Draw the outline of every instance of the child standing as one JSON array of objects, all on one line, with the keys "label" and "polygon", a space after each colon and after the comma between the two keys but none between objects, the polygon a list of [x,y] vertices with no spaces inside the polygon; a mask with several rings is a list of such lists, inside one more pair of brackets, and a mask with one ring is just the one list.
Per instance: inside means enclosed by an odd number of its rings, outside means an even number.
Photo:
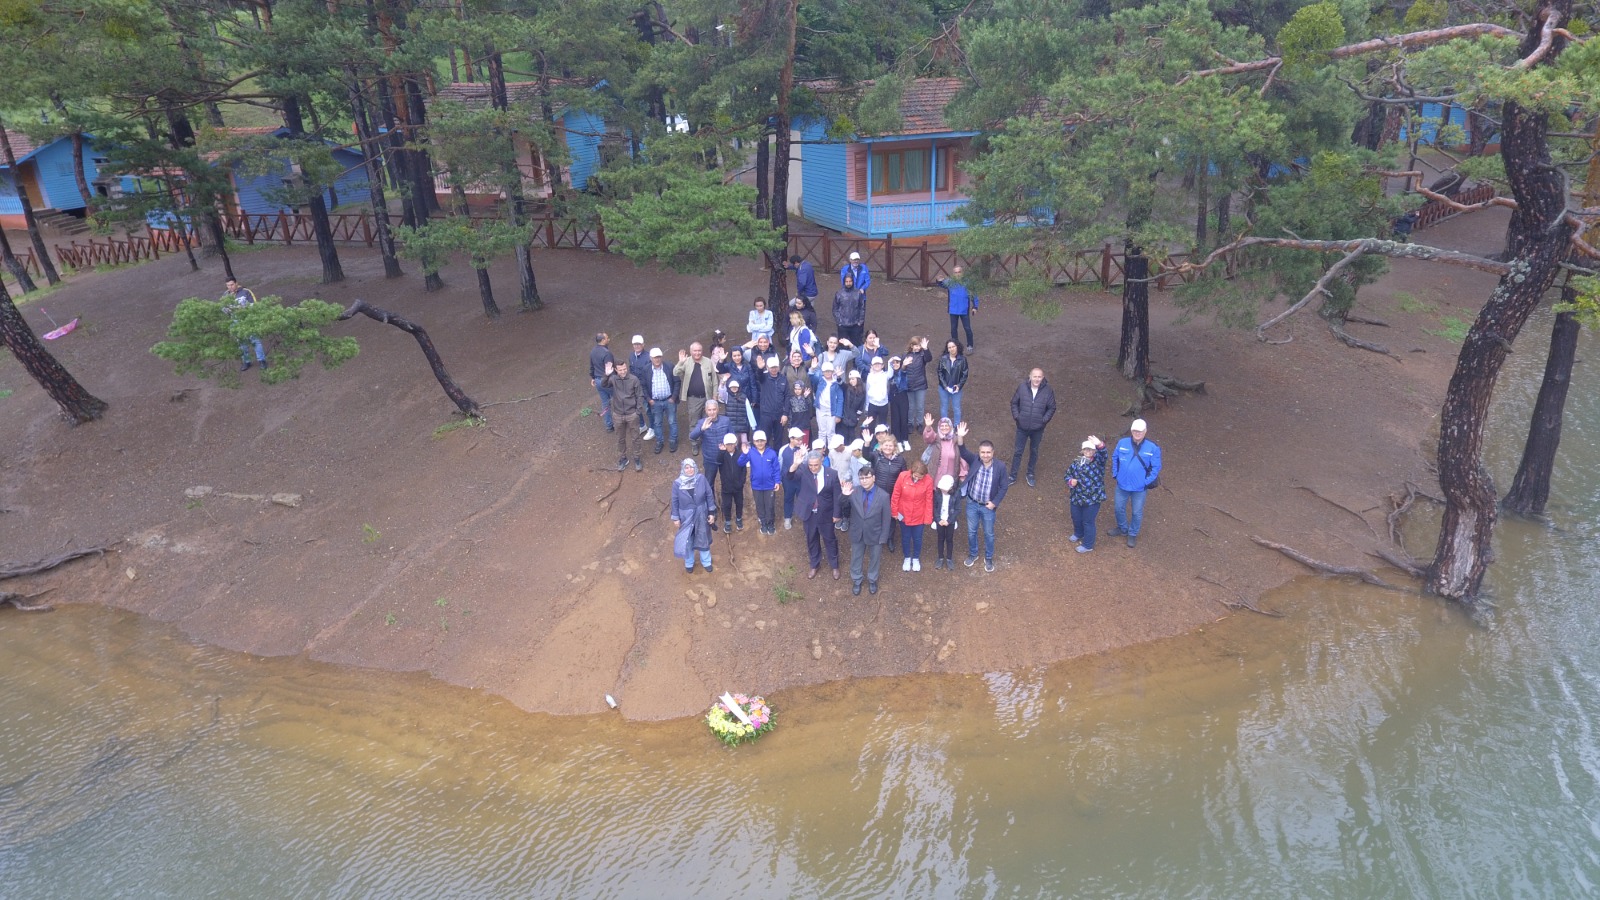
[{"label": "child standing", "polygon": [[740,459],[749,473],[750,487],[753,494],[760,527],[761,534],[775,534],[775,493],[781,476],[777,452],[769,447],[765,431],[756,430],[752,437],[753,445],[741,454]]},{"label": "child standing", "polygon": [[932,499],[932,523],[936,536],[936,550],[938,555],[936,566],[953,570],[954,536],[960,513],[960,497],[954,492],[955,478],[950,473],[939,477]]},{"label": "child standing", "polygon": [[738,438],[730,432],[723,439],[723,445],[718,457],[718,467],[723,515],[723,533],[728,534],[735,528],[742,531],[746,470],[741,461],[742,457]]}]

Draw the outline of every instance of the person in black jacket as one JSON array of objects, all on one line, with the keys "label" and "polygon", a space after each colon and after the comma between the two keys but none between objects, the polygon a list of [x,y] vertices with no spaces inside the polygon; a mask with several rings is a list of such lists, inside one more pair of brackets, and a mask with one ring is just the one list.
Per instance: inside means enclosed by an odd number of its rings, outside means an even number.
[{"label": "person in black jacket", "polygon": [[940,418],[950,418],[954,424],[961,424],[962,420],[961,398],[969,375],[967,358],[963,355],[959,344],[953,340],[946,343],[946,355],[940,357],[937,366],[937,374],[940,398]]},{"label": "person in black jacket", "polygon": [[[901,369],[905,383],[905,393],[907,400],[907,416],[910,423],[920,423],[926,411],[926,395],[928,387],[927,366],[933,361],[928,338],[915,336],[910,339],[906,352],[902,357]],[[910,432],[904,430],[896,430],[899,436],[906,438]],[[909,444],[903,444],[902,450],[909,449]]]},{"label": "person in black jacket", "polygon": [[775,354],[763,360],[759,358],[754,361],[756,388],[752,396],[759,422],[759,429],[773,436],[784,434],[786,430],[780,423],[785,411],[788,385],[781,372],[781,361]]},{"label": "person in black jacket", "polygon": [[1056,400],[1053,390],[1046,380],[1041,369],[1034,367],[1026,381],[1019,386],[1011,401],[1011,413],[1016,425],[1015,447],[1010,469],[1010,482],[1015,482],[1025,442],[1030,450],[1026,475],[1027,485],[1035,487],[1035,474],[1039,448],[1044,430],[1056,412]]},{"label": "person in black jacket", "polygon": [[720,489],[724,534],[729,533],[735,528],[741,531],[743,527],[744,493],[746,478],[746,467],[739,462],[741,453],[749,446],[731,432],[723,436],[720,453],[717,458],[718,475],[721,482]]}]

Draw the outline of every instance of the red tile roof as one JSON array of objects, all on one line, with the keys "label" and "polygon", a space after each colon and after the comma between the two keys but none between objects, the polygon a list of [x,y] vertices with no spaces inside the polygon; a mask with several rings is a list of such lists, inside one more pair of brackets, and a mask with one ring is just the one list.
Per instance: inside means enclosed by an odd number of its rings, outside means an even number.
[{"label": "red tile roof", "polygon": [[[910,135],[946,132],[953,130],[944,117],[945,108],[962,87],[962,79],[955,77],[916,78],[908,85],[900,102],[901,128],[892,134]],[[807,87],[821,94],[842,93],[869,87],[875,82],[865,81],[848,88],[834,81],[807,82]]]},{"label": "red tile roof", "polygon": [[[23,133],[10,129],[3,129],[8,138],[15,158],[20,162],[41,147]],[[4,160],[0,157],[0,169],[5,166]]]}]

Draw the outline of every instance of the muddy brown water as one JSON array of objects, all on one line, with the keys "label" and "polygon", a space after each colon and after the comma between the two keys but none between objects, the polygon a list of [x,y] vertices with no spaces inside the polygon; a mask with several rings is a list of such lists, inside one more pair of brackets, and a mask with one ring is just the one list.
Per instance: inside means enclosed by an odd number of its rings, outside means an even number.
[{"label": "muddy brown water", "polygon": [[[234,653],[192,643],[167,625],[92,606],[0,619],[0,896],[971,897],[1099,896],[1568,897],[1600,893],[1600,566],[1600,395],[1579,389],[1572,396],[1549,524],[1504,522],[1489,591],[1495,608],[1473,618],[1430,599],[1308,577],[1262,599],[1285,618],[1238,615],[1196,633],[1036,670],[852,681],[773,695],[779,727],[755,745],[724,750],[697,719],[632,724],[615,715],[564,717],[525,714],[502,700],[427,679]],[[1508,485],[1540,370],[1548,318],[1533,321],[1498,404],[1490,466]],[[1418,519],[1409,540],[1423,550],[1430,522]]]}]

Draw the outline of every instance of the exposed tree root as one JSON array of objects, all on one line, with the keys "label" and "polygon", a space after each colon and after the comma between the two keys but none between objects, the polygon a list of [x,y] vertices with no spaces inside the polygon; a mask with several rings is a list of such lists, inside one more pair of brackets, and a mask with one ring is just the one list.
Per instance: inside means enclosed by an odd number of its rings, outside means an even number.
[{"label": "exposed tree root", "polygon": [[[1240,609],[1271,617],[1282,618],[1284,614],[1277,611],[1262,609],[1242,599],[1230,600],[1214,597],[1212,599],[1229,609],[1234,610]],[[1196,578],[1228,591],[1226,586],[1221,583],[1202,574],[1196,574]]]},{"label": "exposed tree root", "polygon": [[1368,584],[1391,590],[1404,592],[1405,589],[1389,583],[1366,570],[1354,567],[1337,566],[1314,559],[1301,552],[1287,546],[1270,541],[1255,535],[1250,535],[1251,540],[1260,545],[1277,551],[1310,568],[1329,575],[1355,577]]},{"label": "exposed tree root", "polygon": [[1368,552],[1382,560],[1414,577],[1420,578],[1424,576],[1425,570],[1421,564],[1407,554],[1383,548],[1379,548]]},{"label": "exposed tree root", "polygon": [[1309,486],[1303,485],[1294,485],[1299,489],[1304,490],[1327,503],[1351,515],[1359,521],[1377,538],[1377,533],[1363,515],[1348,507],[1334,501]]},{"label": "exposed tree root", "polygon": [[47,603],[32,603],[33,598],[37,597],[49,592],[50,588],[33,595],[28,596],[12,593],[0,592],[0,607],[10,605],[20,611],[35,612],[46,612],[54,610],[54,605]]},{"label": "exposed tree root", "polygon": [[12,578],[44,572],[75,559],[91,555],[103,554],[107,548],[105,545],[69,551],[31,563],[8,563],[0,564],[0,579]]},{"label": "exposed tree root", "polygon": [[1152,373],[1138,389],[1129,407],[1123,412],[1123,416],[1136,416],[1145,411],[1166,403],[1181,392],[1206,393],[1205,381],[1188,381],[1165,375]]}]

